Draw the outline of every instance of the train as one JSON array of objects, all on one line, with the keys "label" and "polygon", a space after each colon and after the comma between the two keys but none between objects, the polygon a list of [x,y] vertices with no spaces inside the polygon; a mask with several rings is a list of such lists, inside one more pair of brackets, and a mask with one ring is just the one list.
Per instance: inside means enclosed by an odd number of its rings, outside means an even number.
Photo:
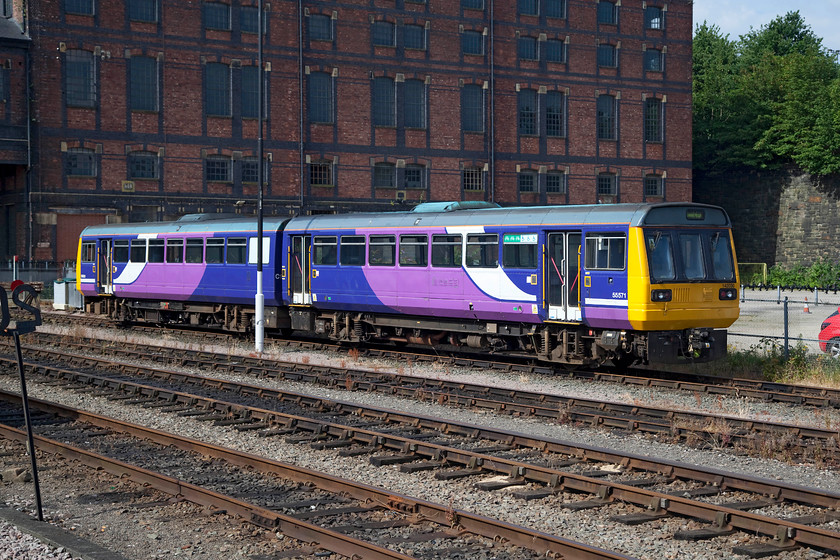
[{"label": "train", "polygon": [[[725,356],[727,328],[739,317],[738,271],[730,220],[723,208],[695,203],[660,203],[503,207],[491,202],[424,202],[406,211],[263,218],[264,326],[268,334],[301,332],[344,343],[422,344],[448,350],[467,350],[499,355],[521,356],[562,365],[704,362]],[[123,322],[195,326],[242,333],[254,331],[258,225],[256,217],[191,214],[174,221],[94,225],[83,229],[78,242],[77,289],[83,294],[85,311]]]}]

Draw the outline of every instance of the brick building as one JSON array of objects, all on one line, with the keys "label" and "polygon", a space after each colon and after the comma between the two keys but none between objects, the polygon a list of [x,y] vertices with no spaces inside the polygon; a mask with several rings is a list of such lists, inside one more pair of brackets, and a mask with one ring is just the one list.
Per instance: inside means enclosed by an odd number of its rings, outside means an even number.
[{"label": "brick building", "polygon": [[[602,203],[691,200],[691,2],[687,0],[352,0],[345,2],[264,0],[265,133],[265,215],[401,208],[422,200],[490,200],[506,205]],[[188,212],[254,212],[258,181],[258,0],[0,0],[8,14],[0,38],[3,95],[0,122],[12,131],[0,143],[0,260],[16,253],[35,260],[73,260],[77,234],[87,223],[169,219]]]}]

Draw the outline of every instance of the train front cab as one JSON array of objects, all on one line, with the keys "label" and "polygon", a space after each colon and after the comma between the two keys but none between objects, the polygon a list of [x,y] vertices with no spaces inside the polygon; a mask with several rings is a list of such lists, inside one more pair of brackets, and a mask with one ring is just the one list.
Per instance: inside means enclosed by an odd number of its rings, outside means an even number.
[{"label": "train front cab", "polygon": [[648,333],[644,351],[647,360],[660,363],[675,363],[687,358],[699,362],[715,360],[725,356],[727,343],[726,330],[739,316],[738,288],[739,280],[729,219],[720,208],[693,206],[654,207],[637,227],[630,227],[629,234],[628,278],[630,286],[629,317],[633,330]]}]

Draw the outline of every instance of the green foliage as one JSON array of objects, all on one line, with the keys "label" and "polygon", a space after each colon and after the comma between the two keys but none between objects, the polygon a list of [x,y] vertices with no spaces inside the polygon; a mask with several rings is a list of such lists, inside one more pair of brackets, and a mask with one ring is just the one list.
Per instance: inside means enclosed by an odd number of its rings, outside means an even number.
[{"label": "green foliage", "polygon": [[[779,266],[774,266],[769,269],[768,273],[767,286],[793,286],[811,289],[816,288],[825,288],[840,285],[840,263],[822,260],[807,267],[800,265],[790,268],[783,268]],[[742,278],[742,284],[760,284],[762,279],[757,276],[749,278]]]},{"label": "green foliage", "polygon": [[768,169],[794,164],[815,176],[840,172],[840,71],[833,54],[822,47],[822,40],[811,31],[798,12],[790,12],[734,41],[721,35],[719,28],[704,23],[696,27],[693,47],[694,75],[694,165],[696,170],[710,174],[725,173],[737,168]]}]

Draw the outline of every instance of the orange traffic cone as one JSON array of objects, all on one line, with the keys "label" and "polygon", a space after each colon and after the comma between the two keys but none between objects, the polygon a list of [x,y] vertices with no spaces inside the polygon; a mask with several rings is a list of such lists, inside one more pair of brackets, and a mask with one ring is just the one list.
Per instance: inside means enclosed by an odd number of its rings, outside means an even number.
[{"label": "orange traffic cone", "polygon": [[806,296],[804,306],[803,313],[810,313],[807,297]]}]

